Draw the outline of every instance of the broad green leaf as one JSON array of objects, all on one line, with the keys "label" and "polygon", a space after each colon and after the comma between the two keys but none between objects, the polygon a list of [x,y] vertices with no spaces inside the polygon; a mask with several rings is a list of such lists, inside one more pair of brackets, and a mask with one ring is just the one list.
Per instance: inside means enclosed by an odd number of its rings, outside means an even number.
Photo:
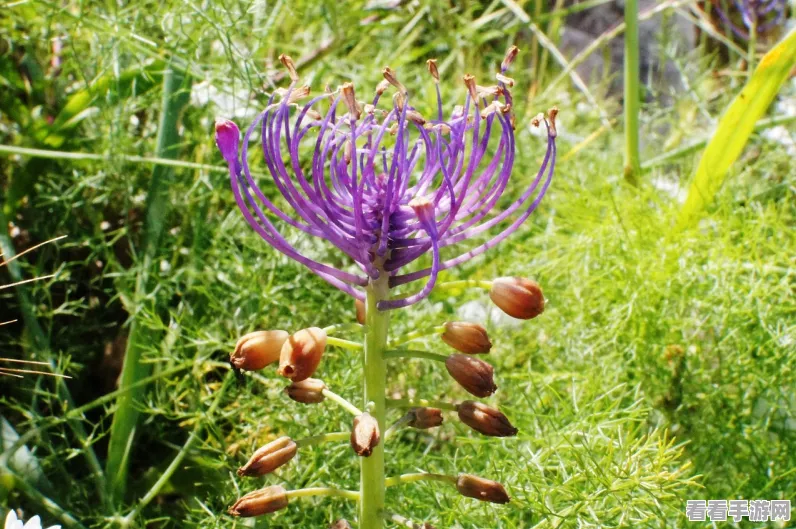
[{"label": "broad green leaf", "polygon": [[684,205],[680,212],[677,223],[677,228],[683,228],[691,224],[697,219],[707,203],[711,201],[723,183],[730,167],[740,155],[754,129],[756,123],[765,113],[796,63],[796,29],[793,29],[787,36],[765,55],[742,91],[732,102],[721,120],[701,159]]}]

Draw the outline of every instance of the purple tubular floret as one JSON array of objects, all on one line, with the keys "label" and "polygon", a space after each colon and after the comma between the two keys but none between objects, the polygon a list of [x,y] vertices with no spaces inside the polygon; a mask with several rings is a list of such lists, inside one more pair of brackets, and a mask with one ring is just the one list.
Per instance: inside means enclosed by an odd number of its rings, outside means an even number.
[{"label": "purple tubular floret", "polygon": [[[441,271],[464,262],[497,245],[519,228],[538,206],[553,178],[556,154],[554,123],[543,120],[548,132],[546,154],[535,178],[518,198],[501,211],[495,211],[509,184],[515,158],[514,120],[510,90],[500,80],[493,90],[478,88],[472,76],[464,76],[468,89],[463,104],[446,118],[439,85],[435,83],[437,99],[432,119],[419,114],[405,90],[382,98],[378,90],[370,105],[356,101],[352,84],[347,84],[339,91],[317,95],[301,106],[296,102],[309,93],[294,80],[278,99],[275,93],[245,132],[239,147],[239,131],[232,121],[218,120],[215,139],[228,166],[234,198],[248,224],[270,245],[339,289],[359,299],[365,298],[362,288],[388,273],[390,288],[427,278],[422,288],[403,296],[379,301],[379,310],[390,310],[415,304],[431,294]],[[365,275],[350,272],[309,258],[292,245],[273,224],[276,220],[307,235],[328,241],[348,256]],[[249,142],[259,130],[265,169],[279,195],[269,198],[254,178],[249,162]],[[493,239],[445,260],[441,253],[501,225],[503,229]],[[407,272],[403,270],[430,252],[431,266]]]}]

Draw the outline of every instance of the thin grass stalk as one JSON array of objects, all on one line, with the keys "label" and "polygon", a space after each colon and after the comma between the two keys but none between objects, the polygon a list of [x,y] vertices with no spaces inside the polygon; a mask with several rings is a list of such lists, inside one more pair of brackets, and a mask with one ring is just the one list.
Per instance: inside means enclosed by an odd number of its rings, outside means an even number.
[{"label": "thin grass stalk", "polygon": [[225,377],[221,388],[215,392],[215,396],[214,401],[203,416],[203,420],[198,421],[188,438],[171,462],[148,492],[140,499],[135,507],[125,516],[121,525],[127,528],[148,504],[155,499],[162,489],[169,481],[180,466],[182,462],[198,439],[206,424],[210,422],[218,409],[224,395],[229,388],[230,384],[234,381],[234,375],[230,370]]},{"label": "thin grass stalk", "polygon": [[[129,453],[133,444],[137,424],[140,413],[135,404],[143,396],[143,388],[139,387],[120,396],[112,423],[106,470],[112,499],[118,503],[123,497],[126,489],[129,462]],[[136,303],[142,303],[150,290],[149,277],[153,260],[165,223],[168,212],[168,184],[174,174],[169,166],[158,165],[154,168],[149,188],[145,222],[145,235],[142,260],[137,279],[135,293]],[[164,74],[162,107],[158,132],[156,157],[172,159],[177,157],[179,140],[177,126],[180,115],[189,100],[189,91],[185,89],[185,78],[182,73],[169,68]],[[134,318],[131,327],[120,382],[120,388],[126,388],[149,376],[151,368],[141,361],[148,344],[157,343],[159,332],[148,328],[139,318]]]},{"label": "thin grass stalk", "polygon": [[[52,358],[52,352],[49,341],[38,321],[35,310],[26,289],[19,264],[15,260],[16,252],[10,237],[5,228],[8,224],[2,203],[0,207],[0,247],[10,276],[15,285],[16,293],[25,326],[30,334],[35,352],[45,358],[51,371],[55,371],[56,365]],[[101,502],[106,502],[105,485],[105,478],[102,467],[91,444],[88,440],[88,436],[82,423],[77,417],[67,422],[82,447],[81,453],[86,460],[95,484],[96,493]],[[54,382],[56,394],[59,400],[63,402],[67,409],[73,409],[75,405],[70,392],[63,378],[56,378]]]},{"label": "thin grass stalk", "polygon": [[625,17],[624,18],[626,27],[624,40],[625,46],[624,69],[624,92],[625,140],[624,175],[626,180],[634,186],[638,186],[638,177],[641,171],[639,144],[640,73],[639,56],[638,5],[637,0],[625,0]]}]

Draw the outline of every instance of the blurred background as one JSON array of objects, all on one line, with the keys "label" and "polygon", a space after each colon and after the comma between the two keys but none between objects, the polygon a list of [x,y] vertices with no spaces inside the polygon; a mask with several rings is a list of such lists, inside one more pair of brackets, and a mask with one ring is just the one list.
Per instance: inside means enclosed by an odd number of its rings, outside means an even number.
[{"label": "blurred background", "polygon": [[[447,110],[464,101],[463,73],[490,79],[510,44],[522,49],[512,71],[517,118],[517,157],[512,186],[521,190],[535,174],[545,146],[529,119],[553,105],[559,106],[559,162],[551,190],[525,226],[500,248],[445,274],[446,279],[525,275],[541,283],[548,301],[544,316],[520,326],[493,311],[482,293],[437,294],[394,319],[396,332],[415,329],[430,318],[475,320],[489,327],[500,391],[493,397],[521,431],[517,437],[496,442],[473,436],[452,418],[438,430],[402,432],[391,441],[388,474],[421,470],[489,475],[505,484],[514,501],[506,507],[476,504],[432,482],[391,488],[386,501],[414,520],[446,528],[683,527],[686,499],[793,499],[796,495],[796,328],[794,294],[796,147],[796,85],[788,62],[745,147],[694,223],[680,224],[691,181],[722,116],[768,51],[793,27],[792,6],[781,1],[781,15],[751,31],[733,3],[684,0],[638,1],[638,75],[624,82],[626,3],[619,0],[369,1],[88,1],[0,0],[0,243],[5,264],[0,270],[0,459],[0,515],[12,507],[66,527],[324,527],[340,517],[354,519],[354,505],[338,499],[298,502],[270,517],[242,522],[224,514],[236,497],[263,484],[233,473],[254,448],[281,435],[300,437],[349,428],[347,415],[334,407],[305,407],[282,397],[283,383],[272,370],[230,380],[226,360],[239,335],[262,328],[294,329],[355,321],[352,301],[262,242],[245,224],[237,209],[212,135],[215,117],[232,118],[245,127],[276,88],[288,84],[277,56],[289,53],[314,93],[352,79],[361,94],[370,94],[389,65],[417,95],[420,109],[433,108],[435,95],[424,61],[437,58]],[[297,464],[265,480],[295,488],[333,484],[351,489],[359,482],[356,457],[345,443],[302,450]],[[466,395],[436,366],[410,360],[390,371],[389,391],[395,396]],[[342,393],[358,396],[360,360],[348,350],[330,349],[324,359],[324,380]],[[641,102],[637,129],[639,164],[627,172],[627,101]],[[292,233],[291,238],[319,260],[339,264],[335,250]],[[43,362],[34,369],[72,378],[9,371],[12,359]],[[119,385],[125,357],[138,365]]]}]

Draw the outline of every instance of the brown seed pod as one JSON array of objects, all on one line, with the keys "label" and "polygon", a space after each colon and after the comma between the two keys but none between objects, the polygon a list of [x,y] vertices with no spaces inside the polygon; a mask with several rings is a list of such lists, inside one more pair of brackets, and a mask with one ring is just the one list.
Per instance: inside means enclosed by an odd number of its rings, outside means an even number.
[{"label": "brown seed pod", "polygon": [[505,489],[500,483],[490,480],[467,474],[460,474],[457,479],[456,486],[458,492],[464,496],[487,502],[502,504],[509,503],[510,499]]},{"label": "brown seed pod", "polygon": [[460,420],[466,425],[484,435],[499,437],[508,437],[516,435],[518,431],[510,422],[504,414],[497,410],[479,402],[469,401],[464,401],[457,406],[457,412]]},{"label": "brown seed pod", "polygon": [[369,457],[373,450],[380,442],[380,434],[377,420],[367,412],[355,417],[350,438],[351,445],[356,454],[363,457]]},{"label": "brown seed pod", "polygon": [[285,391],[291,400],[306,404],[314,404],[322,402],[325,398],[323,391],[327,387],[320,379],[308,378],[298,382],[294,382],[285,388]]},{"label": "brown seed pod", "polygon": [[489,352],[492,345],[485,328],[479,324],[467,322],[446,322],[444,325],[444,331],[441,336],[442,340],[451,347],[463,353],[470,354],[485,354]]},{"label": "brown seed pod", "polygon": [[493,378],[494,370],[491,365],[477,358],[468,355],[456,353],[449,356],[445,362],[446,367],[450,375],[467,391],[474,396],[482,398],[492,395],[497,389]]},{"label": "brown seed pod", "polygon": [[319,364],[327,342],[327,336],[324,330],[316,327],[303,329],[295,333],[286,340],[281,349],[280,362],[278,373],[296,382],[309,378],[315,371]]},{"label": "brown seed pod", "polygon": [[247,463],[238,469],[237,473],[241,476],[260,476],[268,474],[287,463],[294,457],[297,451],[297,445],[293,440],[288,437],[281,437],[267,444],[255,451]]},{"label": "brown seed pod", "polygon": [[230,356],[230,363],[238,369],[250,371],[261,369],[279,360],[282,347],[290,335],[284,330],[267,330],[248,333],[239,339],[233,352]]},{"label": "brown seed pod", "polygon": [[248,517],[252,517],[270,513],[285,508],[288,504],[287,492],[282,486],[276,485],[254,491],[240,498],[228,511],[232,516]]},{"label": "brown seed pod", "polygon": [[489,293],[490,299],[505,313],[515,318],[526,320],[534,318],[543,313],[545,306],[545,302],[541,287],[535,281],[521,277],[503,277],[494,280]]},{"label": "brown seed pod", "polygon": [[436,427],[442,424],[443,421],[442,410],[436,408],[424,407],[420,407],[411,409],[412,418],[408,424],[411,427],[418,429],[427,429]]}]

